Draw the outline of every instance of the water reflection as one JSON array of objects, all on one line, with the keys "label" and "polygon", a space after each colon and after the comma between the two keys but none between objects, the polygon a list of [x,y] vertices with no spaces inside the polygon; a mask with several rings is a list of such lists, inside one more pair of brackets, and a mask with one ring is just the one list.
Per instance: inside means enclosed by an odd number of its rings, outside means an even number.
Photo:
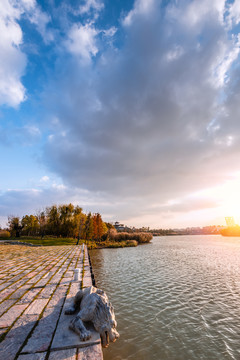
[{"label": "water reflection", "polygon": [[225,359],[240,359],[240,347],[239,343],[240,325],[240,282],[239,278],[240,256],[240,238],[224,238],[219,236],[156,237],[151,244],[135,248],[95,250],[90,252],[93,269],[98,286],[106,291],[115,308],[115,312],[121,337],[117,342],[104,351],[104,360],[132,359],[143,360],[155,359],[170,360],[204,359],[208,360]]}]

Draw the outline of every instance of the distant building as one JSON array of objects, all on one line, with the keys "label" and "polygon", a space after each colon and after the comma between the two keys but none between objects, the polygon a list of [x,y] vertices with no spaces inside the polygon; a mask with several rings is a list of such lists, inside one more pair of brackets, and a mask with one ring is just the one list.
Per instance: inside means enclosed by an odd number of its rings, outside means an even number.
[{"label": "distant building", "polygon": [[124,224],[120,224],[119,222],[115,222],[113,225],[117,231],[124,231],[125,229],[125,228]]}]

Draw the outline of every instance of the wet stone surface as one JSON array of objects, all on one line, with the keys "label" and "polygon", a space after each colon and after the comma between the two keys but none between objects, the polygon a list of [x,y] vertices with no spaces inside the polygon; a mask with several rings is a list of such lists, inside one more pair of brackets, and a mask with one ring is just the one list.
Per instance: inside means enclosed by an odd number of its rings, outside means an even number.
[{"label": "wet stone surface", "polygon": [[64,309],[80,288],[82,281],[74,281],[74,269],[80,268],[80,280],[82,280],[82,269],[85,268],[83,282],[83,286],[92,286],[86,246],[80,246],[30,247],[15,245],[0,245],[0,359],[15,360],[75,359],[102,359],[102,353],[99,335],[93,329],[91,342],[81,342],[77,335],[68,329],[68,324],[72,317],[64,315]]}]

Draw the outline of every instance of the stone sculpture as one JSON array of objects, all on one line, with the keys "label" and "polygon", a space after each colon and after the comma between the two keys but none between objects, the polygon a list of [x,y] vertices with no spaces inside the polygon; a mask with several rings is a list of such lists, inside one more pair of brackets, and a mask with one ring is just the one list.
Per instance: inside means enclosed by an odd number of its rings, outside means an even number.
[{"label": "stone sculpture", "polygon": [[91,338],[91,332],[86,329],[83,322],[92,322],[96,331],[100,334],[103,347],[108,347],[109,341],[114,342],[120,337],[116,329],[117,324],[115,318],[114,311],[113,307],[109,301],[106,293],[102,290],[92,286],[79,291],[74,298],[74,302],[71,307],[70,307],[65,310],[65,314],[69,315],[79,311],[76,317],[70,322],[69,328],[75,332],[80,336],[81,341],[85,341]]}]

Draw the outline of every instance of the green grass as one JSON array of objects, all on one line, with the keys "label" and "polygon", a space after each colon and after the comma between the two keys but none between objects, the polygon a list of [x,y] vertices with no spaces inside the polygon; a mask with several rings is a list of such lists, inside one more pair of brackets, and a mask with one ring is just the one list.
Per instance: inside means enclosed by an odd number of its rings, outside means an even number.
[{"label": "green grass", "polygon": [[[77,245],[76,244],[78,239],[70,238],[59,238],[55,237],[47,236],[42,239],[41,237],[21,236],[23,237],[17,238],[7,238],[3,240],[10,240],[17,241],[25,243],[30,243],[34,245],[51,246]],[[80,246],[83,242],[87,245],[89,249],[114,248],[133,247],[137,246],[138,242],[135,240],[109,241],[99,242],[91,241],[81,240],[80,239],[79,244]]]},{"label": "green grass", "polygon": [[[16,238],[9,238],[5,240],[7,240],[20,241],[18,242],[30,243],[35,245],[50,246],[73,245],[76,245],[77,241],[77,239],[71,238],[61,238],[49,237],[47,236],[42,239],[41,237],[32,237],[22,236],[24,237]],[[79,244],[82,244],[83,241],[81,240],[80,239]]]}]

